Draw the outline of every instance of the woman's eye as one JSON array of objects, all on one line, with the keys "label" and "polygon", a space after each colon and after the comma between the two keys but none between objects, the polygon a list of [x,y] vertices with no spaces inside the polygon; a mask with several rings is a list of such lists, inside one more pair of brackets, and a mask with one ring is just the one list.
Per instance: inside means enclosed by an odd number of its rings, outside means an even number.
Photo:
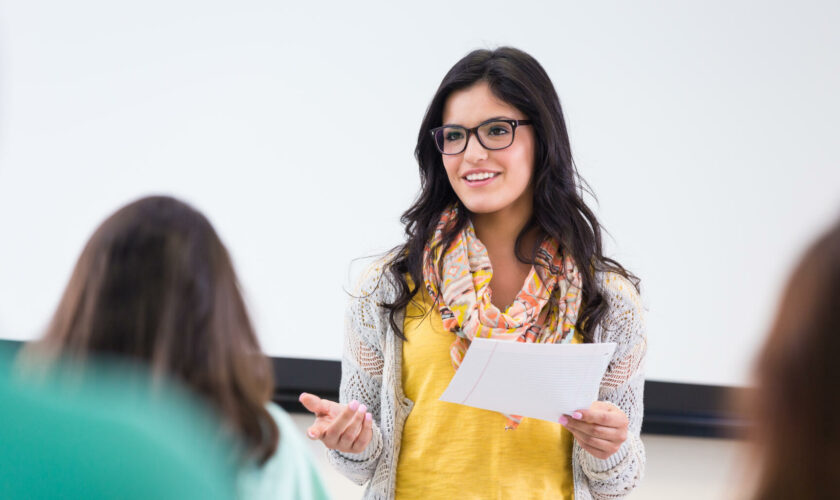
[{"label": "woman's eye", "polygon": [[508,134],[509,130],[505,127],[501,126],[494,126],[489,129],[488,134],[488,135],[492,136],[496,136]]},{"label": "woman's eye", "polygon": [[448,141],[457,141],[462,139],[463,137],[463,133],[459,131],[447,131],[444,135],[445,140]]}]

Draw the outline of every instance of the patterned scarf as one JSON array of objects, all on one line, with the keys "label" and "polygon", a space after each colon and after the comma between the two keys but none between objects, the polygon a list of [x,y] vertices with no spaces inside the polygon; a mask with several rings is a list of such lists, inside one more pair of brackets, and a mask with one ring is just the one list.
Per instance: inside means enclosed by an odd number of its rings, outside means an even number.
[{"label": "patterned scarf", "polygon": [[[456,237],[452,244],[444,251],[441,244],[444,230],[456,222],[458,211],[456,207],[449,207],[442,215],[434,233],[424,252],[424,281],[431,299],[439,304],[444,328],[456,334],[456,338],[449,350],[453,366],[457,371],[473,338],[486,338],[522,342],[549,343],[566,343],[572,341],[581,300],[581,276],[571,256],[567,256],[558,251],[558,243],[551,238],[546,238],[539,246],[534,265],[512,304],[503,311],[492,304],[489,284],[492,277],[492,268],[486,249],[476,236],[471,222]],[[523,417],[506,415],[509,419],[506,428],[515,430]],[[539,320],[543,308],[547,303],[549,308],[545,321],[541,326]],[[438,272],[442,261],[443,276]]]}]

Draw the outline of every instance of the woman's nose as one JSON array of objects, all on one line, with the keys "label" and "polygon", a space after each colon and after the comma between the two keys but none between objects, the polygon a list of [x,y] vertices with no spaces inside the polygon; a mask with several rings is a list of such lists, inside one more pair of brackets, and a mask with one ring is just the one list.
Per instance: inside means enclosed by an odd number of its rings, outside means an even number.
[{"label": "woman's nose", "polygon": [[487,151],[480,143],[476,134],[470,134],[464,153],[464,159],[469,162],[474,163],[483,160],[487,158]]}]

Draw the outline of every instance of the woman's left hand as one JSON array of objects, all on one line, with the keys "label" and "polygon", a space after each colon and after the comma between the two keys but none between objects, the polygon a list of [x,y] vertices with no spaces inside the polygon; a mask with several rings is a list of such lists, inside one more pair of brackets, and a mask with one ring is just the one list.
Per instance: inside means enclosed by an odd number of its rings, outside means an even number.
[{"label": "woman's left hand", "polygon": [[581,447],[597,458],[605,459],[614,454],[627,439],[629,420],[622,410],[612,404],[601,401],[596,401],[588,409],[575,411],[570,415],[564,415],[560,417],[559,422],[574,435]]}]

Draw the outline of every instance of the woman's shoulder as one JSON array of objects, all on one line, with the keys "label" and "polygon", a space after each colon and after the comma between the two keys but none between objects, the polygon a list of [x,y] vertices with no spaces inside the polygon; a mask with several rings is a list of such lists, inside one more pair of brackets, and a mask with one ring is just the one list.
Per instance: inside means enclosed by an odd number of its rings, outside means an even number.
[{"label": "woman's shoulder", "polygon": [[641,308],[642,304],[640,293],[636,285],[626,276],[614,271],[605,271],[596,273],[596,279],[602,292],[610,303],[616,302],[630,306]]},{"label": "woman's shoulder", "polygon": [[239,494],[241,498],[258,499],[267,498],[306,498],[323,499],[328,497],[307,441],[298,429],[290,415],[273,402],[267,402],[266,408],[279,429],[279,443],[275,454],[261,467],[254,464],[239,472]]},{"label": "woman's shoulder", "polygon": [[280,443],[285,449],[289,448],[303,450],[304,454],[308,456],[309,452],[308,440],[303,435],[297,426],[291,415],[274,402],[270,401],[265,405],[267,410],[277,425],[280,432]]},{"label": "woman's shoulder", "polygon": [[286,429],[295,429],[295,434],[297,431],[294,422],[289,414],[274,402],[270,401],[265,406],[267,410],[277,425],[281,432]]},{"label": "woman's shoulder", "polygon": [[606,271],[595,274],[605,301],[608,305],[608,311],[602,322],[603,329],[610,332],[610,336],[623,332],[632,337],[645,336],[645,312],[642,300],[637,286],[628,277],[616,272]]},{"label": "woman's shoulder", "polygon": [[394,256],[392,252],[384,255],[378,256],[367,262],[362,269],[351,292],[354,297],[371,297],[377,300],[377,302],[389,302],[393,300],[396,295],[397,284],[393,275],[390,270],[390,265]]}]

